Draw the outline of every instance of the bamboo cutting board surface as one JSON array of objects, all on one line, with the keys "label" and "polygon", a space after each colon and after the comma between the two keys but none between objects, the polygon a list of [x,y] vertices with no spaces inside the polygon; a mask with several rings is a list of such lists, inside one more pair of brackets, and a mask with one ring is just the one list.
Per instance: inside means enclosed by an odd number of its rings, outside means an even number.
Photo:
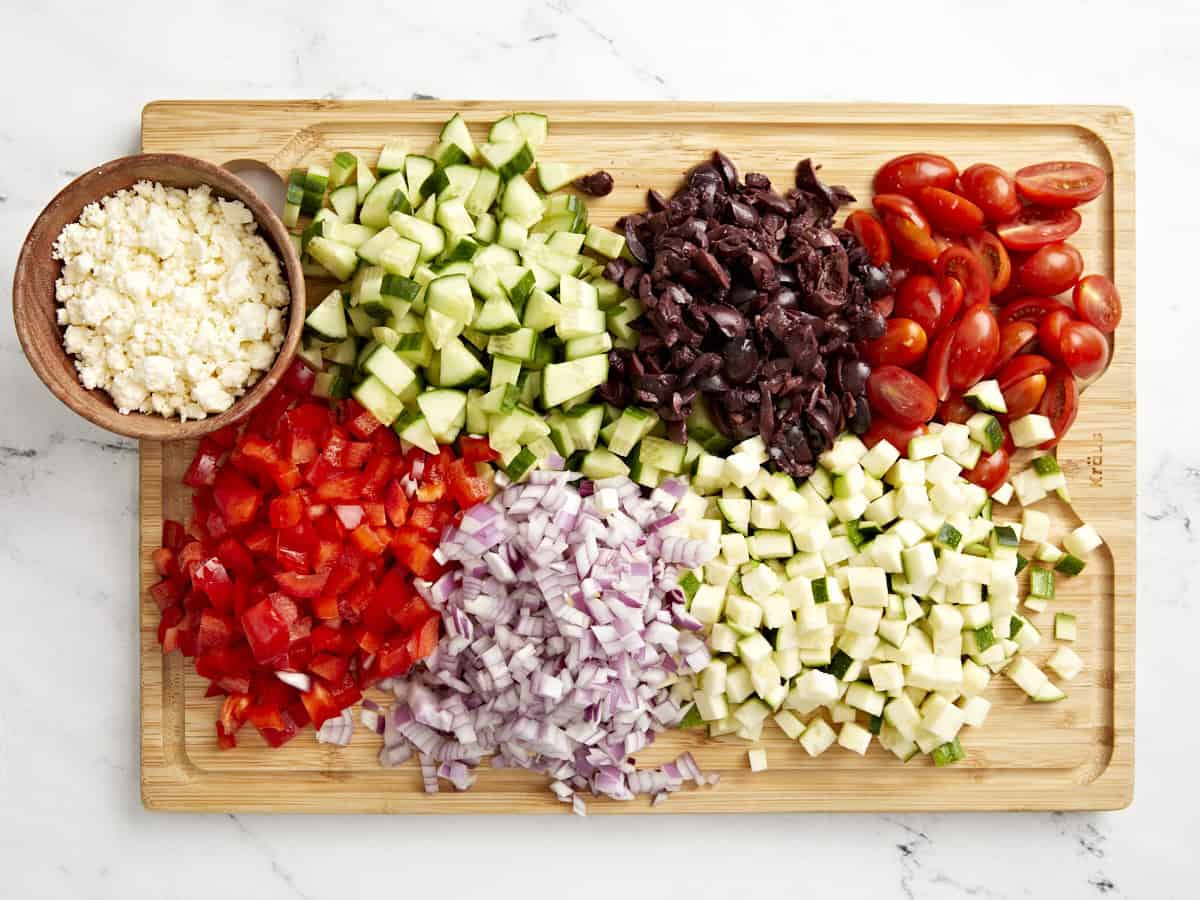
[{"label": "bamboo cutting board surface", "polygon": [[[1107,541],[1079,578],[1061,579],[1052,609],[1034,618],[1045,639],[1029,656],[1040,664],[1053,652],[1053,612],[1074,612],[1081,626],[1076,648],[1087,664],[1059,704],[1031,704],[1005,677],[996,677],[986,695],[995,705],[984,727],[964,730],[965,763],[939,770],[923,759],[903,765],[875,743],[863,759],[836,747],[815,760],[771,726],[760,744],[767,749],[770,771],[752,776],[746,762],[747,743],[728,738],[713,741],[697,730],[664,734],[638,761],[652,766],[690,748],[704,770],[722,773],[719,787],[681,791],[654,812],[751,812],[818,810],[947,810],[1112,809],[1132,800],[1134,745],[1135,462],[1134,169],[1132,115],[1119,108],[764,104],[259,101],[151,103],[143,112],[143,149],[187,153],[218,164],[254,159],[279,173],[329,159],[340,148],[360,152],[372,161],[383,142],[406,137],[415,151],[433,140],[443,120],[460,110],[478,137],[495,118],[515,109],[541,110],[551,117],[551,133],[540,156],[611,171],[617,186],[609,197],[589,203],[592,221],[609,225],[623,212],[641,209],[649,186],[670,193],[685,172],[720,147],[744,172],[761,170],[785,188],[799,159],[813,157],[828,182],[844,184],[867,203],[874,169],[896,154],[921,150],[943,153],[961,165],[989,161],[1010,169],[1049,159],[1079,159],[1098,164],[1110,174],[1110,189],[1082,210],[1085,226],[1073,239],[1091,270],[1106,273],[1117,283],[1126,308],[1110,369],[1084,396],[1077,423],[1058,450],[1075,506],[1051,505],[1055,540],[1086,519]],[[187,520],[189,492],[179,483],[194,446],[141,443],[141,642],[142,796],[148,809],[208,811],[468,813],[563,812],[538,774],[484,768],[472,791],[424,796],[415,765],[384,771],[375,763],[380,740],[360,726],[347,749],[316,744],[311,728],[280,750],[271,750],[247,727],[232,753],[217,750],[213,723],[221,701],[203,698],[205,684],[177,653],[164,660],[154,638],[159,614],[144,590],[156,580],[151,561],[164,517]],[[647,799],[632,802],[590,801],[589,813],[649,812]]]}]

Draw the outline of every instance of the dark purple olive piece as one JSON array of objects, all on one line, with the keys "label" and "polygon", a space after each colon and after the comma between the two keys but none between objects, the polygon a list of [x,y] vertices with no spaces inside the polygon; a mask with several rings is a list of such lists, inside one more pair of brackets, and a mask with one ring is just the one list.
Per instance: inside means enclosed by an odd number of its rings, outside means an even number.
[{"label": "dark purple olive piece", "polygon": [[718,150],[713,153],[712,163],[721,175],[728,190],[732,190],[738,185],[738,172],[736,167],[732,161],[724,154]]},{"label": "dark purple olive piece", "polygon": [[600,197],[607,196],[613,190],[614,179],[608,172],[602,170],[580,177],[574,181],[574,186],[580,191],[591,196]]},{"label": "dark purple olive piece", "polygon": [[892,289],[890,281],[890,275],[883,268],[867,265],[864,270],[863,279],[863,286],[868,296],[872,299],[877,299],[890,293]]},{"label": "dark purple olive piece", "polygon": [[759,356],[753,340],[748,336],[731,340],[727,343],[723,354],[725,372],[731,381],[738,383],[748,382],[754,375],[757,369],[759,361]]}]

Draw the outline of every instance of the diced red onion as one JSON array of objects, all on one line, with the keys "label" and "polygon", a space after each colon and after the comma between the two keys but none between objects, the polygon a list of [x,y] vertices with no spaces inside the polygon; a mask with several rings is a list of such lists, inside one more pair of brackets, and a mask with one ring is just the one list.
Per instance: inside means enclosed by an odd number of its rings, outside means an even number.
[{"label": "diced red onion", "polygon": [[[677,585],[675,564],[693,568],[710,560],[718,548],[701,541],[660,534],[679,519],[671,510],[683,492],[673,484],[650,501],[626,477],[574,484],[575,474],[541,469],[519,486],[497,479],[500,491],[490,503],[466,511],[458,528],[448,528],[439,547],[451,570],[434,584],[418,581],[415,588],[442,614],[446,634],[422,671],[392,684],[398,700],[384,720],[385,747],[411,747],[421,752],[423,785],[434,793],[438,775],[465,790],[471,768],[490,755],[493,767],[528,767],[552,778],[552,791],[580,814],[587,812],[579,790],[625,800],[640,793],[660,796],[699,776],[682,757],[671,770],[638,771],[631,757],[651,743],[657,732],[677,724],[683,713],[668,690],[676,672],[698,672],[697,663],[709,661],[707,649],[695,634]],[[616,490],[621,508],[602,521],[592,501],[597,486]]]},{"label": "diced red onion", "polygon": [[348,745],[352,738],[354,726],[352,714],[349,709],[345,709],[339,716],[325,720],[316,735],[318,742],[334,744],[342,746]]},{"label": "diced red onion", "polygon": [[306,693],[310,691],[312,686],[311,681],[311,677],[307,674],[280,670],[275,673],[276,677],[282,682],[294,688],[302,693]]}]

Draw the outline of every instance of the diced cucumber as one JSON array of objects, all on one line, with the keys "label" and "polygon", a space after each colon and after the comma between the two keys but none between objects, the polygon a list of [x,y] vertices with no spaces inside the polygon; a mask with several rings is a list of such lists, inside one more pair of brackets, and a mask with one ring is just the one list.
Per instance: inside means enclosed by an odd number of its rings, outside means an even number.
[{"label": "diced cucumber", "polygon": [[334,341],[344,340],[348,334],[343,296],[340,291],[334,290],[319,305],[310,312],[306,318],[305,323],[309,328],[326,339]]},{"label": "diced cucumber", "polygon": [[619,477],[628,476],[630,471],[624,460],[605,448],[599,447],[585,454],[579,470],[587,477],[594,480],[612,477]]},{"label": "diced cucumber", "polygon": [[506,219],[500,224],[496,243],[515,251],[521,250],[528,240],[528,229],[513,219]]},{"label": "diced cucumber", "polygon": [[565,187],[582,175],[586,174],[586,170],[581,167],[564,163],[550,162],[540,162],[536,165],[539,182],[543,191],[549,193]]},{"label": "diced cucumber", "polygon": [[460,148],[468,159],[476,157],[476,149],[468,128],[460,113],[455,113],[444,125],[439,134],[439,138],[442,143],[452,143]]},{"label": "diced cucumber", "polygon": [[486,301],[472,322],[474,328],[485,334],[505,334],[515,331],[521,327],[521,322],[507,297],[499,296],[493,296]]},{"label": "diced cucumber", "polygon": [[362,207],[359,212],[359,221],[366,226],[382,229],[387,226],[393,194],[398,191],[407,198],[409,193],[404,173],[400,171],[396,171],[383,177],[375,184],[362,202]]},{"label": "diced cucumber", "polygon": [[570,339],[565,344],[564,351],[566,360],[571,360],[591,355],[606,354],[612,349],[613,343],[610,334],[602,333]]},{"label": "diced cucumber", "polygon": [[582,251],[585,238],[584,234],[564,231],[559,231],[550,235],[546,242],[546,248],[567,255],[579,255]]},{"label": "diced cucumber", "polygon": [[322,237],[315,237],[309,242],[308,249],[309,255],[338,280],[344,282],[350,279],[358,265],[358,258],[353,248],[343,244],[339,244]]},{"label": "diced cucumber", "polygon": [[562,308],[558,301],[545,292],[539,289],[534,289],[527,300],[523,314],[522,324],[536,332],[541,332],[556,326],[561,316]]},{"label": "diced cucumber", "polygon": [[488,213],[499,194],[502,182],[500,175],[491,169],[484,169],[479,171],[475,184],[467,196],[464,204],[468,213],[477,218]]},{"label": "diced cucumber", "polygon": [[683,472],[683,466],[685,450],[684,446],[664,439],[648,436],[641,440],[639,459],[661,470],[675,474]]},{"label": "diced cucumber", "polygon": [[355,178],[357,193],[357,200],[360,205],[364,203],[371,190],[377,182],[377,178],[370,168],[361,157],[357,157],[357,161]]},{"label": "diced cucumber", "polygon": [[488,352],[495,356],[500,356],[520,362],[527,362],[533,360],[538,337],[537,333],[528,328],[521,328],[509,333],[493,335],[488,342]]},{"label": "diced cucumber", "polygon": [[452,198],[439,203],[436,212],[435,223],[450,233],[461,236],[473,234],[475,229],[473,220],[465,208],[463,200],[459,198]]},{"label": "diced cucumber", "polygon": [[969,430],[971,439],[983,447],[984,451],[990,454],[995,452],[1003,444],[1004,438],[1003,428],[995,417],[985,412],[980,412],[973,415],[966,423]]},{"label": "diced cucumber", "polygon": [[427,309],[439,312],[457,322],[464,327],[472,321],[475,309],[473,297],[468,279],[464,275],[454,274],[435,278],[428,286],[426,292],[426,301]]},{"label": "diced cucumber", "polygon": [[979,382],[964,392],[963,398],[967,403],[984,412],[999,413],[1007,413],[1008,409],[998,382],[994,378]]},{"label": "diced cucumber", "polygon": [[393,394],[400,395],[416,380],[416,374],[405,361],[399,358],[392,349],[382,345],[377,347],[363,365],[363,369],[380,380]]},{"label": "diced cucumber", "polygon": [[590,451],[596,447],[603,419],[603,408],[597,405],[583,405],[577,406],[565,413],[565,420],[573,442],[578,449]]},{"label": "diced cucumber", "polygon": [[585,236],[584,246],[609,259],[617,259],[625,249],[625,239],[622,235],[595,225],[590,225]]},{"label": "diced cucumber", "polygon": [[337,343],[326,347],[323,352],[324,358],[331,363],[342,366],[351,366],[355,364],[357,356],[357,341],[353,338],[348,338]]},{"label": "diced cucumber", "polygon": [[420,206],[426,197],[420,191],[421,187],[438,166],[434,160],[423,156],[411,155],[405,158],[404,167],[405,176],[408,187],[406,193],[411,204],[414,208]]},{"label": "diced cucumber", "polygon": [[385,144],[381,150],[376,167],[381,177],[393,172],[402,170],[405,164],[408,153],[408,146],[406,142],[397,140]]},{"label": "diced cucumber", "polygon": [[437,383],[443,387],[474,387],[486,384],[488,372],[476,357],[458,337],[449,340],[441,350],[439,356]]},{"label": "diced cucumber", "polygon": [[442,229],[431,223],[426,222],[414,216],[399,212],[394,212],[387,218],[391,228],[400,235],[418,243],[421,247],[420,260],[429,260],[438,256],[445,250],[445,236]]},{"label": "diced cucumber", "polygon": [[354,220],[358,209],[356,185],[350,184],[341,186],[330,193],[330,203],[340,221],[351,224]]},{"label": "diced cucumber", "polygon": [[376,377],[371,375],[359,384],[352,393],[354,397],[363,407],[369,411],[384,425],[389,425],[398,418],[405,408],[403,402]]},{"label": "diced cucumber", "polygon": [[432,454],[438,453],[438,444],[423,414],[416,411],[406,411],[398,418],[393,426],[395,433],[404,440]]},{"label": "diced cucumber", "polygon": [[534,151],[540,148],[547,138],[549,129],[549,120],[547,116],[541,113],[519,112],[512,117],[520,133]]},{"label": "diced cucumber", "polygon": [[506,182],[501,200],[501,209],[505,216],[526,228],[530,228],[542,218],[545,210],[542,199],[523,176],[514,176]]},{"label": "diced cucumber", "polygon": [[467,398],[465,393],[460,390],[439,390],[427,391],[418,396],[417,403],[435,439],[441,443],[448,444],[454,441],[465,423]]},{"label": "diced cucumber", "polygon": [[534,152],[523,137],[519,137],[515,140],[497,142],[489,141],[479,146],[479,155],[489,167],[497,172],[502,180],[507,180],[523,174],[534,162]]},{"label": "diced cucumber", "polygon": [[624,410],[613,425],[613,429],[606,442],[610,450],[621,456],[627,456],[641,440],[645,436],[655,427],[659,420],[656,414],[636,407],[630,407]]}]

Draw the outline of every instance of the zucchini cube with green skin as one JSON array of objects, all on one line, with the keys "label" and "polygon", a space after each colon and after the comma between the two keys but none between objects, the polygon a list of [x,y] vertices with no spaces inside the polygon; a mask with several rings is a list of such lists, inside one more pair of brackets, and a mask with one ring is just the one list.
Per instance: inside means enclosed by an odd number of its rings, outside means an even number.
[{"label": "zucchini cube with green skin", "polygon": [[1030,570],[1030,596],[1045,600],[1052,600],[1055,596],[1055,579],[1053,570],[1040,567],[1035,567]]},{"label": "zucchini cube with green skin", "polygon": [[996,417],[984,412],[980,412],[973,415],[966,423],[971,439],[978,444],[989,454],[995,452],[1003,444],[1004,438],[1003,429]]}]

